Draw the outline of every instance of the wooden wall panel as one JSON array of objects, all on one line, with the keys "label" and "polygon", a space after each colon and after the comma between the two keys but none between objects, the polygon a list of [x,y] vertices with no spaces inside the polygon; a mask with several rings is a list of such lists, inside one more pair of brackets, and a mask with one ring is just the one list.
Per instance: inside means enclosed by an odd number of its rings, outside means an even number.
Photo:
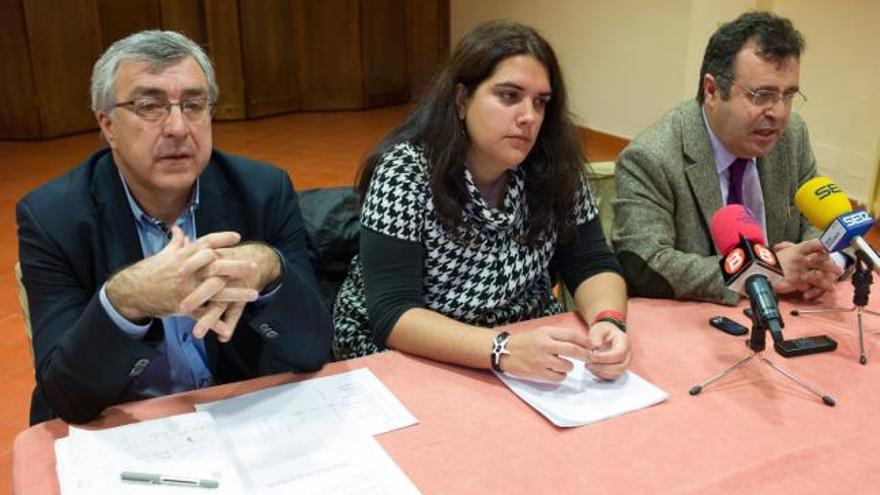
[{"label": "wooden wall panel", "polygon": [[162,29],[180,32],[201,45],[204,46],[206,39],[204,20],[205,16],[204,12],[203,3],[199,0],[159,0],[159,6]]},{"label": "wooden wall panel", "polygon": [[359,0],[294,0],[296,52],[299,62],[299,79],[302,92],[302,107],[307,110],[328,110],[355,109],[363,107],[362,71],[359,34],[360,28]]},{"label": "wooden wall panel", "polygon": [[363,75],[364,105],[369,107],[393,104],[409,100],[409,81],[407,69],[407,33],[406,0],[361,0],[361,46],[363,61]]},{"label": "wooden wall panel", "polygon": [[89,106],[89,79],[94,62],[111,43],[141,29],[159,28],[181,31],[204,47],[212,59],[221,90],[216,116],[220,120],[254,117],[298,110],[349,110],[404,102],[425,87],[448,54],[449,0],[4,0],[0,4],[0,139],[50,137],[97,128]]},{"label": "wooden wall panel", "polygon": [[160,9],[158,0],[96,0],[97,4],[98,15],[102,46],[102,52],[113,43],[131,34],[147,29],[157,29],[161,28],[160,15]]},{"label": "wooden wall panel", "polygon": [[0,1],[0,138],[14,139],[37,138],[41,135],[39,112],[37,105],[29,51],[23,7],[19,0]]},{"label": "wooden wall panel", "polygon": [[239,23],[238,4],[237,0],[205,0],[205,16],[206,38],[205,46],[214,63],[217,80],[220,90],[220,96],[216,111],[215,118],[219,120],[242,119],[246,117],[245,95],[245,83],[243,73]]},{"label": "wooden wall panel", "polygon": [[297,62],[294,47],[294,35],[291,27],[294,23],[293,5],[290,0],[264,0],[260,2],[240,2],[242,54],[244,77],[246,82],[245,91],[245,99],[248,117],[256,117],[293,111],[301,108],[297,72]]},{"label": "wooden wall panel", "polygon": [[37,97],[43,138],[95,128],[96,124],[90,109],[89,89],[91,69],[101,52],[97,29],[98,23],[94,0],[23,0],[33,72],[35,93]]},{"label": "wooden wall panel", "polygon": [[432,79],[448,59],[450,51],[449,0],[407,0],[407,62],[410,86],[411,99],[417,99],[428,87]]}]

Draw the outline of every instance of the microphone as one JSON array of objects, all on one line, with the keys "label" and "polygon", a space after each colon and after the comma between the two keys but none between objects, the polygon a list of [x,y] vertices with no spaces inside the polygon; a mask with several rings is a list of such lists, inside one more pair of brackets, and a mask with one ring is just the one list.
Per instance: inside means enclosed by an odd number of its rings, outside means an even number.
[{"label": "microphone", "polygon": [[[711,236],[717,250],[722,256],[720,263],[724,286],[749,298],[754,317],[761,327],[769,329],[775,342],[783,342],[781,316],[772,284],[780,281],[784,278],[783,271],[777,257],[765,244],[763,232],[759,223],[743,205],[729,205],[720,209],[713,215],[710,225]],[[753,331],[749,341],[753,350],[759,351],[765,349],[764,332]]]},{"label": "microphone", "polygon": [[795,203],[798,209],[813,226],[825,231],[819,239],[829,252],[839,251],[847,247],[851,247],[872,265],[872,269],[880,275],[880,258],[863,237],[873,225],[874,221],[866,211],[862,209],[853,211],[849,199],[831,179],[824,177],[815,177],[802,184],[795,195]]}]

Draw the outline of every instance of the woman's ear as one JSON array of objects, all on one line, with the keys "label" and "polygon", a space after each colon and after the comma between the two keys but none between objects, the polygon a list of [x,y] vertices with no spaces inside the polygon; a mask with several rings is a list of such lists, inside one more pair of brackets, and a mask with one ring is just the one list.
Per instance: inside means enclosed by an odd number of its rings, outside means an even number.
[{"label": "woman's ear", "polygon": [[468,97],[467,90],[462,83],[457,83],[455,90],[455,102],[458,115],[460,120],[464,121],[467,111],[467,103]]}]

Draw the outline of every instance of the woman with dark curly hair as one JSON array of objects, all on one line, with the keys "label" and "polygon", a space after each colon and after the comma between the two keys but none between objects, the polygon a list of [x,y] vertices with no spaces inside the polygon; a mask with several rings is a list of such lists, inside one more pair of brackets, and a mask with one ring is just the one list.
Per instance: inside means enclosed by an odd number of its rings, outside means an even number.
[{"label": "woman with dark curly hair", "polygon": [[[334,310],[335,352],[338,359],[368,354],[387,347],[441,361],[478,368],[492,368],[527,378],[559,382],[572,367],[567,357],[586,360],[588,368],[602,378],[613,378],[624,372],[632,356],[625,329],[626,289],[616,261],[606,245],[591,192],[583,172],[584,157],[576,131],[567,112],[564,82],[552,47],[533,29],[516,23],[496,21],[477,26],[462,39],[449,62],[409,116],[373,149],[362,166],[358,187],[362,200],[360,250],[338,295]],[[573,329],[546,326],[512,336],[493,327],[557,313],[562,310],[551,290],[551,268],[560,271],[590,329],[587,336]]]}]

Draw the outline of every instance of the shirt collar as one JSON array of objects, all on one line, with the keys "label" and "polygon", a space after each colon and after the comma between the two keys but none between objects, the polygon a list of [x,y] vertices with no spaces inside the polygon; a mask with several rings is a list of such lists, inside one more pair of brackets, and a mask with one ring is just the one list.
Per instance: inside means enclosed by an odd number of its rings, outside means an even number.
[{"label": "shirt collar", "polygon": [[[717,137],[708,121],[705,110],[705,108],[701,108],[704,124],[707,130],[714,155],[716,170],[719,175],[727,170],[728,168],[738,157],[726,149],[726,148]],[[756,161],[753,157],[749,159],[750,163]]]},{"label": "shirt collar", "polygon": [[[134,217],[136,221],[148,224],[153,225],[158,221],[144,212],[132,195],[123,176],[119,173],[127,199]],[[187,214],[192,214],[198,208],[200,199],[200,179],[197,178],[191,195],[186,207],[178,218],[180,218]]]}]

